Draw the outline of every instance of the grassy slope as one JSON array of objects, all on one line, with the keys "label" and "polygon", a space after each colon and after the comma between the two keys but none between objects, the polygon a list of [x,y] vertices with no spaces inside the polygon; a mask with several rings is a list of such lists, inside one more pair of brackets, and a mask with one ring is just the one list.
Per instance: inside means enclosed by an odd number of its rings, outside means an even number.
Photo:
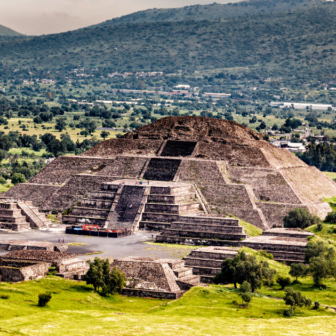
[{"label": "grassy slope", "polygon": [[323,172],[325,175],[331,179],[336,179],[336,173],[334,172]]},{"label": "grassy slope", "polygon": [[[168,302],[164,300],[132,298],[117,295],[109,298],[103,298],[95,293],[85,284],[53,277],[44,279],[17,284],[0,283],[0,295],[9,294],[11,299],[5,300],[0,298],[0,335],[16,334],[21,335],[113,335],[223,335],[224,325],[226,335],[277,335],[281,334],[310,335],[314,330],[326,334],[332,334],[336,326],[335,313],[323,309],[319,311],[309,310],[305,308],[299,309],[295,318],[287,319],[282,317],[282,313],[285,308],[283,300],[278,300],[255,295],[249,309],[241,309],[231,303],[235,300],[240,301],[238,294],[231,289],[220,286],[212,286],[208,288],[200,287],[194,288],[184,295],[180,300]],[[37,307],[37,295],[46,291],[55,292],[49,306],[43,308]]]},{"label": "grassy slope", "polygon": [[23,35],[11,29],[4,26],[0,25],[0,36],[8,36],[10,37],[21,36]]},{"label": "grassy slope", "polygon": [[180,8],[156,9],[151,9],[137,12],[107,21],[95,26],[104,26],[128,24],[148,22],[164,22],[190,20],[216,20],[216,19],[237,17],[262,13],[266,14],[298,9],[323,2],[319,0],[309,1],[305,0],[301,1],[273,0],[260,0],[258,1],[245,1],[226,4],[221,4],[215,3],[208,5],[202,5],[188,6]]},{"label": "grassy slope", "polygon": [[316,7],[284,13],[229,19],[225,21],[206,21],[138,24],[98,28],[88,28],[66,33],[28,38],[17,41],[0,43],[0,59],[11,65],[43,68],[73,66],[79,63],[100,67],[109,66],[119,70],[157,69],[171,71],[178,69],[188,70],[254,66],[264,66],[290,73],[296,70],[306,73],[309,66],[309,74],[313,75],[315,71],[332,71],[336,55],[333,50],[335,45],[334,31],[336,30],[336,3],[329,3]]}]

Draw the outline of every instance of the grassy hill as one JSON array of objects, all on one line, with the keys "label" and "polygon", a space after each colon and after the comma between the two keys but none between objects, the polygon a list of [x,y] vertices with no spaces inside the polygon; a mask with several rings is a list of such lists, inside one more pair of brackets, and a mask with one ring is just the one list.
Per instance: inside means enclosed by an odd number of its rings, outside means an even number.
[{"label": "grassy hill", "polygon": [[245,1],[226,4],[221,4],[215,3],[208,5],[200,5],[188,6],[180,8],[164,9],[152,9],[141,11],[103,22],[96,26],[107,26],[125,24],[157,22],[165,22],[191,20],[213,20],[225,18],[239,17],[247,15],[253,15],[261,13],[265,14],[281,12],[308,7],[325,2],[322,0],[254,0],[250,1]]},{"label": "grassy hill", "polygon": [[307,76],[331,76],[335,74],[336,14],[336,3],[330,3],[291,12],[212,21],[191,21],[135,24],[120,26],[108,26],[100,28],[90,28],[59,34],[25,38],[19,40],[0,43],[0,60],[15,66],[45,68],[68,68],[80,65],[99,67],[109,67],[113,71],[152,69],[165,71],[210,69],[236,67],[265,68],[283,74],[299,75],[301,71]]},{"label": "grassy hill", "polygon": [[12,37],[21,36],[23,35],[11,29],[4,26],[0,25],[0,36]]}]

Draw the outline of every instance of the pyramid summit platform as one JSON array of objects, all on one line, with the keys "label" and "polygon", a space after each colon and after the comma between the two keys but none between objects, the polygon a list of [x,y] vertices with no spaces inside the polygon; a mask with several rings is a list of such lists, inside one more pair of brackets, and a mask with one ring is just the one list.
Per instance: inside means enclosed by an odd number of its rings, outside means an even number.
[{"label": "pyramid summit platform", "polygon": [[[62,211],[78,207],[90,208],[91,210],[77,209],[81,216],[89,215],[102,225],[109,225],[129,215],[130,228],[135,231],[139,226],[134,226],[134,221],[137,217],[140,225],[147,213],[155,213],[156,222],[166,223],[174,221],[174,216],[225,217],[233,215],[264,230],[283,226],[283,218],[292,208],[305,208],[323,219],[332,208],[322,200],[336,195],[336,184],[314,167],[310,167],[286,149],[280,149],[263,140],[262,136],[246,127],[231,121],[200,117],[167,117],[129,133],[120,138],[103,141],[80,156],[66,156],[57,158],[27,183],[14,186],[6,193],[4,197],[30,200],[42,211]],[[143,179],[143,185],[133,186],[134,181]],[[183,204],[190,204],[188,211],[183,211]],[[126,181],[121,189],[116,181]],[[128,213],[127,206],[132,204],[132,214]],[[165,182],[161,189],[153,184]],[[116,217],[115,209],[120,209]],[[146,181],[150,181],[149,188]]]}]

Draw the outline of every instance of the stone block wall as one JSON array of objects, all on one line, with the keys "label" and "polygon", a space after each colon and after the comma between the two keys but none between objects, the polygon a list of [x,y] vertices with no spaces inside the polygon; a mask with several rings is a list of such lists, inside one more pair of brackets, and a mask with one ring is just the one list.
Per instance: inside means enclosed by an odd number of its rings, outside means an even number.
[{"label": "stone block wall", "polygon": [[71,207],[75,199],[80,200],[83,198],[86,198],[89,192],[101,192],[101,184],[104,182],[111,182],[117,179],[116,177],[103,176],[83,174],[81,174],[73,177],[62,187],[55,193],[42,205],[41,209],[45,211],[49,211],[54,210],[63,211]]},{"label": "stone block wall", "polygon": [[37,184],[31,183],[21,183],[14,186],[2,195],[7,198],[8,198],[32,201],[34,206],[40,207],[55,193],[62,187],[56,186]]},{"label": "stone block wall", "polygon": [[39,263],[34,262],[15,260],[10,260],[0,260],[0,281],[7,282],[17,282],[22,281],[33,280],[45,276],[48,270],[52,263],[41,262],[37,262]]},{"label": "stone block wall", "polygon": [[286,203],[292,203],[297,204],[301,203],[301,202],[281,174],[281,173],[276,170],[272,169],[265,169],[249,168],[235,167],[229,166],[228,169],[229,177],[232,183],[239,183],[247,184],[251,186],[255,195],[258,200],[275,202]]},{"label": "stone block wall", "polygon": [[93,173],[98,172],[106,166],[112,164],[113,160],[111,159],[100,158],[96,158],[80,156],[65,156],[57,158],[53,161],[40,172],[29,181],[31,183],[61,185],[67,181],[70,178],[78,174],[83,173],[90,171]]},{"label": "stone block wall", "polygon": [[303,208],[307,209],[307,206],[300,204],[289,204],[258,202],[258,206],[262,211],[268,223],[270,228],[274,226],[283,227],[283,219],[288,213],[290,211],[295,208]]},{"label": "stone block wall", "polygon": [[198,185],[198,186],[203,195],[210,207],[211,215],[218,215],[222,216],[231,214],[260,228],[265,229],[265,224],[259,212],[250,196],[248,191],[245,185],[238,185],[230,184],[232,185],[203,184]]},{"label": "stone block wall", "polygon": [[303,166],[305,167],[298,167],[285,169],[281,169],[280,171],[282,175],[298,196],[300,198],[301,202],[306,204],[311,203],[318,203],[322,202],[324,197],[328,198],[336,195],[336,183],[334,182],[314,167]]},{"label": "stone block wall", "polygon": [[112,269],[115,266],[122,272],[126,275],[126,278],[136,279],[140,279],[147,282],[154,282],[158,288],[159,288],[163,291],[173,292],[175,291],[179,291],[180,289],[176,283],[174,274],[172,270],[167,263],[157,263],[150,261],[149,262],[143,261],[139,261],[127,260],[120,259],[114,261],[111,266]]},{"label": "stone block wall", "polygon": [[109,165],[107,165],[104,169],[100,171],[97,175],[110,176],[120,176],[120,178],[139,178],[146,164],[149,159],[141,157],[123,156],[119,156]]},{"label": "stone block wall", "polygon": [[235,144],[211,143],[206,143],[200,142],[198,145],[198,151],[196,157],[207,159],[216,160],[220,161],[221,160],[227,161],[228,164],[234,166],[271,167],[260,148],[254,147],[250,147],[242,146]]},{"label": "stone block wall", "polygon": [[307,165],[302,161],[294,154],[285,149],[276,148],[275,146],[270,146],[267,148],[262,148],[260,149],[264,156],[267,160],[269,164],[270,167],[277,169],[285,168],[300,167],[307,167]]},{"label": "stone block wall", "polygon": [[85,152],[85,156],[90,156],[94,157],[99,156],[110,157],[114,157],[119,154],[127,153],[128,154],[149,155],[153,155],[157,154],[162,144],[162,140],[136,139],[109,139],[109,140],[102,142]]},{"label": "stone block wall", "polygon": [[218,183],[221,184],[225,184],[225,181],[216,161],[194,160],[182,160],[180,171],[179,169],[178,181],[182,182],[203,183],[201,184],[209,183],[214,184]]}]

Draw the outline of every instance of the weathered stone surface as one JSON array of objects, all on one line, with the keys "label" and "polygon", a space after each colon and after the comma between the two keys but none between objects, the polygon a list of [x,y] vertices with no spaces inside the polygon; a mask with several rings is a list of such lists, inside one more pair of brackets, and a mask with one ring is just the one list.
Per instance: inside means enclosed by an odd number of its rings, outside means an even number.
[{"label": "weathered stone surface", "polygon": [[10,251],[19,250],[35,250],[56,251],[63,252],[67,250],[68,249],[68,245],[67,244],[57,243],[43,242],[35,241],[13,240],[9,240],[11,241],[0,241],[0,250],[6,250]]},{"label": "weathered stone surface", "polygon": [[[88,193],[99,192],[101,183],[125,179],[135,179],[142,178],[154,181],[170,181],[172,186],[177,182],[185,182],[194,186],[204,211],[212,216],[223,216],[231,214],[264,229],[282,225],[283,217],[293,208],[305,208],[324,219],[326,215],[331,209],[329,205],[323,202],[324,197],[336,196],[336,184],[315,168],[309,167],[297,157],[285,149],[280,149],[263,140],[261,135],[243,126],[231,121],[199,117],[167,117],[129,133],[121,138],[104,141],[92,148],[81,156],[73,157],[60,157],[55,160],[26,184],[18,185],[6,193],[5,197],[19,197],[21,191],[24,196],[45,211],[55,210],[62,211],[73,206],[87,197]],[[170,220],[174,222],[174,216],[170,216]],[[162,215],[163,223],[167,217]],[[29,189],[34,191],[29,196]],[[159,197],[156,203],[160,203]]]}]

